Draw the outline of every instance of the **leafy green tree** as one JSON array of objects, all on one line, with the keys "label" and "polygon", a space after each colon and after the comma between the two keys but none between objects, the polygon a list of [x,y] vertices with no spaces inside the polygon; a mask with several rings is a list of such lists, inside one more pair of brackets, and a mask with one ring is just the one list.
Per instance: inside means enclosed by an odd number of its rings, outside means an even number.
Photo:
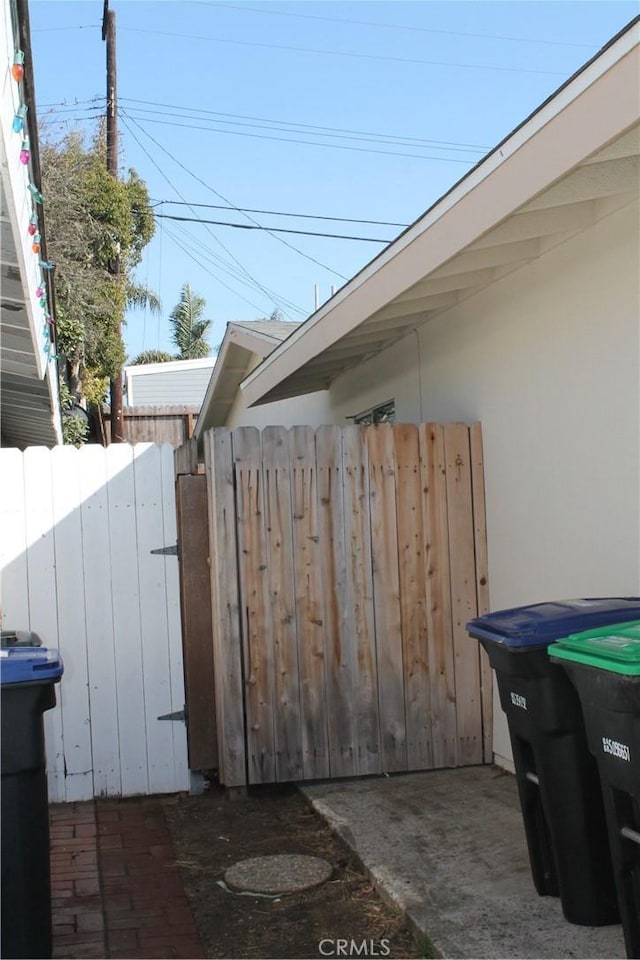
[{"label": "leafy green tree", "polygon": [[211,325],[212,321],[203,317],[206,301],[201,297],[192,292],[190,285],[186,283],[182,288],[179,302],[174,308],[170,315],[170,322],[172,326],[172,339],[179,351],[177,359],[196,359],[208,356],[210,352],[210,348],[206,335]]},{"label": "leafy green tree", "polygon": [[[124,362],[125,352],[119,330],[127,306],[145,306],[155,312],[161,308],[157,296],[134,280],[134,270],[153,235],[155,226],[146,186],[133,169],[125,178],[117,181],[107,172],[105,157],[105,131],[102,125],[92,143],[86,147],[82,133],[73,130],[60,142],[45,142],[41,148],[42,188],[45,199],[48,257],[55,264],[56,320],[59,352],[65,357],[69,388],[73,397],[95,403],[103,402],[109,380],[117,376]],[[118,272],[112,270],[117,262]]]},{"label": "leafy green tree", "polygon": [[173,361],[177,358],[167,352],[155,349],[149,349],[144,351],[143,351],[134,358],[129,361],[129,365],[136,365],[167,362]]}]

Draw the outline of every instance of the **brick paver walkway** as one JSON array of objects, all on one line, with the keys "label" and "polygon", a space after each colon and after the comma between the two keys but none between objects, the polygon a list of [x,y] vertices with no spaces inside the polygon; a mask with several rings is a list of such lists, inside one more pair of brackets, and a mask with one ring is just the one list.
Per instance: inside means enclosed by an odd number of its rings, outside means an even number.
[{"label": "brick paver walkway", "polygon": [[154,797],[55,805],[51,807],[51,861],[54,958],[139,958],[199,960],[204,957],[191,910],[184,891],[160,801]]}]

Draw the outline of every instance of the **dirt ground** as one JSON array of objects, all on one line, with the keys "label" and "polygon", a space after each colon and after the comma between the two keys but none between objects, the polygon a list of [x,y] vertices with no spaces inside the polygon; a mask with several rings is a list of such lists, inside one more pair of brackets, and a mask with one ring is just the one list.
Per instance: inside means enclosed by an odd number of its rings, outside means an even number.
[{"label": "dirt ground", "polygon": [[[251,788],[247,796],[231,797],[213,783],[204,796],[183,797],[165,806],[165,814],[202,942],[208,958],[259,958],[279,960],[344,956],[419,958],[429,954],[406,927],[400,913],[384,904],[341,840],[335,837],[301,794],[291,785]],[[259,856],[288,853],[321,856],[333,865],[332,878],[317,888],[273,900],[229,892],[218,884],[227,868],[238,861]],[[347,941],[347,946],[337,944],[338,939]]]}]

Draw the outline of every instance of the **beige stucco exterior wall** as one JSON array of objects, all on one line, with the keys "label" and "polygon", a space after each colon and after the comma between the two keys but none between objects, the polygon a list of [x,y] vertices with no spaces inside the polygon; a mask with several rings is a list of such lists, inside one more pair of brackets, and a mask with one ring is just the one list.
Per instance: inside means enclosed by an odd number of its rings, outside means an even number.
[{"label": "beige stucco exterior wall", "polygon": [[[433,321],[377,357],[337,380],[330,391],[331,422],[342,423],[345,416],[395,397],[398,421],[482,421],[484,441],[491,604],[494,609],[555,598],[640,593],[640,344],[639,209],[636,203],[614,214]],[[495,753],[507,766],[511,755],[504,716],[496,708]]]},{"label": "beige stucco exterior wall", "polygon": [[[319,426],[333,422],[327,391],[319,391],[290,400],[279,401],[248,409],[239,389],[225,425],[231,428],[250,425],[262,429],[267,426],[278,425],[288,427],[299,425]],[[252,355],[248,369],[253,370],[261,360],[260,356]]]}]

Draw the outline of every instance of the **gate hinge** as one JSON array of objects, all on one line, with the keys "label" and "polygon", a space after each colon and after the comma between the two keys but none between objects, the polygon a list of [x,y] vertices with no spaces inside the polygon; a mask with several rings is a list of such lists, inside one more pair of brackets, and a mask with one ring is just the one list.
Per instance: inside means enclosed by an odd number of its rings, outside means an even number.
[{"label": "gate hinge", "polygon": [[176,543],[171,545],[150,550],[150,553],[155,555],[170,556],[177,556],[179,559],[181,555],[180,548],[180,543],[178,540]]},{"label": "gate hinge", "polygon": [[184,707],[183,709],[174,712],[159,716],[157,719],[161,721],[177,721],[186,722],[186,712]]}]

